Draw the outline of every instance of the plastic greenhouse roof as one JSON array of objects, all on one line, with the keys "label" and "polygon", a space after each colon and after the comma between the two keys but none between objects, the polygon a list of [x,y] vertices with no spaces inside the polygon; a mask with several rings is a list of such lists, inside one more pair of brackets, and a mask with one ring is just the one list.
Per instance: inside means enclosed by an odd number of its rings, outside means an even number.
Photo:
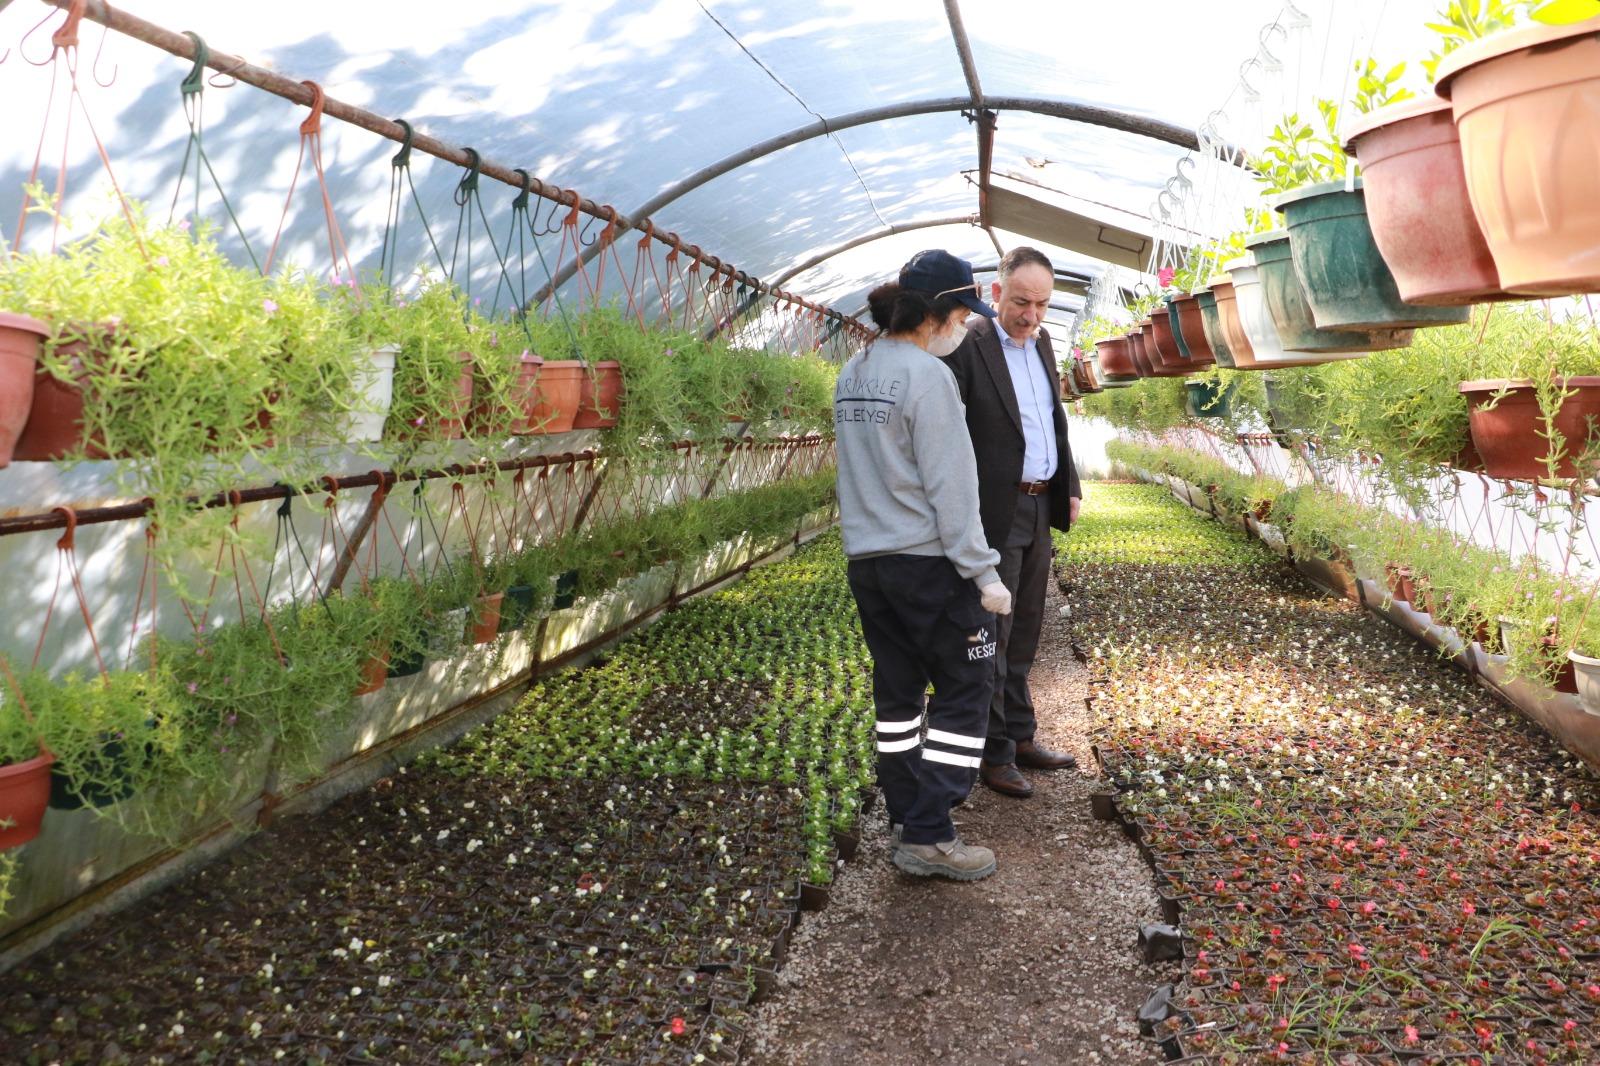
[{"label": "plastic greenhouse roof", "polygon": [[[248,5],[176,0],[131,0],[120,8],[169,30],[195,30],[212,46],[294,79],[317,79],[330,97],[413,122],[417,130],[633,214],[662,189],[731,154],[819,119],[918,100],[971,97],[945,4],[937,0],[775,2],[771,0],[519,0],[406,7],[376,0],[290,0]],[[896,226],[977,215],[978,128],[954,110],[860,125],[801,142],[732,170],[650,213],[653,222],[761,279],[772,279],[842,244]],[[1029,97],[1109,108],[1192,131],[1229,96],[1260,29],[1283,8],[1282,0],[1232,0],[1224,5],[1142,0],[1097,4],[1034,0],[968,0],[958,8],[985,99]],[[1187,149],[1155,138],[1022,110],[1000,109],[992,159],[993,186],[1128,230],[1149,232],[1149,207]],[[112,33],[98,58],[102,29],[84,22],[80,77],[83,99],[125,191],[167,211],[188,136],[177,86],[191,64],[150,45]],[[205,148],[252,241],[270,242],[296,162],[303,107],[243,84],[205,92]],[[1029,233],[956,222],[867,242],[794,275],[783,287],[851,315],[863,309],[865,293],[919,248],[940,246],[992,268],[999,245],[1039,244],[1065,273],[1088,279],[1105,264]],[[0,234],[10,239],[46,109],[52,70],[21,61],[48,54],[47,29],[18,44],[46,7],[0,0],[0,46],[15,49],[0,73],[10,132],[0,145]],[[324,159],[340,224],[358,267],[376,267],[382,243],[393,141],[331,119],[324,126]],[[326,262],[321,213],[307,163],[283,248],[306,266]],[[67,214],[93,216],[110,209],[90,192],[106,182],[92,143],[78,123],[70,147]],[[459,167],[421,156],[413,168],[421,200],[436,229],[454,232]],[[503,235],[512,189],[486,181],[485,206],[495,230]],[[402,243],[401,264],[423,262],[426,240],[414,224]],[[64,88],[43,150],[46,161],[59,157]],[[475,284],[495,284],[486,247],[475,259]],[[1064,290],[1054,319],[1066,324],[1080,297]],[[221,218],[212,189],[204,188],[200,213]],[[29,222],[30,247],[49,228]]]}]

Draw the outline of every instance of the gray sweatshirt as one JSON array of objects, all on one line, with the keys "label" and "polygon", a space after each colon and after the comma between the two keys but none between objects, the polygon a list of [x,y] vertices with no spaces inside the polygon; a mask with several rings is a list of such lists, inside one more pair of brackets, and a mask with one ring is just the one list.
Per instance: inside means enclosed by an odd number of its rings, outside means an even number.
[{"label": "gray sweatshirt", "polygon": [[845,553],[851,558],[904,554],[948,557],[961,575],[982,586],[996,582],[999,554],[987,546],[979,515],[976,463],[954,377],[939,360],[913,343],[884,338],[850,360],[839,374],[834,401],[839,501]]}]

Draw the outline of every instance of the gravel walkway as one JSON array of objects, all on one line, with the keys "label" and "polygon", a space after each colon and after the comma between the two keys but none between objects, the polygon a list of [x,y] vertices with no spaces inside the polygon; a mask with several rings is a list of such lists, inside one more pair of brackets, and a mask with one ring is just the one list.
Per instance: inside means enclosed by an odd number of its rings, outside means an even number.
[{"label": "gravel walkway", "polygon": [[1041,723],[1041,741],[1077,755],[1078,771],[1028,774],[1037,789],[1030,801],[1015,801],[978,786],[956,818],[964,838],[995,848],[1000,870],[988,880],[969,885],[911,879],[891,866],[881,803],[864,829],[860,854],[837,878],[829,908],[802,921],[779,979],[779,992],[761,1007],[746,1044],[745,1061],[756,1066],[875,1066],[945,1058],[950,1063],[1056,1064],[1157,1062],[1162,1056],[1139,1038],[1133,1016],[1154,986],[1180,976],[1175,964],[1146,967],[1134,947],[1138,924],[1160,920],[1151,871],[1115,824],[1092,820],[1088,797],[1100,785],[1089,748],[1085,670],[1073,659],[1058,612],[1062,600],[1052,588],[1043,643],[1032,677]]}]

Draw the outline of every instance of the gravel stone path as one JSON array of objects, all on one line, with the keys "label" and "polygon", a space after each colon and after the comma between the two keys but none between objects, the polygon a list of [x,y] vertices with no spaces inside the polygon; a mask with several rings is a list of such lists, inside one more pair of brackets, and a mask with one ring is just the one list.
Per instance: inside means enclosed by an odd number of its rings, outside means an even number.
[{"label": "gravel stone path", "polygon": [[888,832],[879,803],[864,826],[860,852],[839,874],[827,909],[804,917],[792,943],[776,994],[760,1007],[743,1059],[754,1066],[893,1066],[942,1058],[950,1064],[1134,1064],[1159,1062],[1159,1050],[1139,1037],[1134,1015],[1154,986],[1180,977],[1179,964],[1144,965],[1135,946],[1138,925],[1160,920],[1152,873],[1114,822],[1093,821],[1088,796],[1102,784],[1089,748],[1085,669],[1073,658],[1059,610],[1063,599],[1052,588],[1044,638],[1032,677],[1044,743],[1076,754],[1079,769],[1052,773],[1027,772],[1037,791],[1026,801],[1009,800],[979,785],[955,817],[964,838],[994,848],[1000,865],[995,876],[974,884],[923,881],[903,875],[888,862]]}]

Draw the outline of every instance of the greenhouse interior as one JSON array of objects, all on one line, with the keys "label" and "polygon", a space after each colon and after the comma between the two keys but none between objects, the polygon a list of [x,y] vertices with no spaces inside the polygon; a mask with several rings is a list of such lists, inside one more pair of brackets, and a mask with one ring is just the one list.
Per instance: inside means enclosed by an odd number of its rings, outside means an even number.
[{"label": "greenhouse interior", "polygon": [[0,0],[0,563],[7,578],[0,641],[0,1063],[1009,1064],[1600,1064],[1600,0],[1137,0],[1104,6],[1043,0],[506,0],[477,4]]}]

